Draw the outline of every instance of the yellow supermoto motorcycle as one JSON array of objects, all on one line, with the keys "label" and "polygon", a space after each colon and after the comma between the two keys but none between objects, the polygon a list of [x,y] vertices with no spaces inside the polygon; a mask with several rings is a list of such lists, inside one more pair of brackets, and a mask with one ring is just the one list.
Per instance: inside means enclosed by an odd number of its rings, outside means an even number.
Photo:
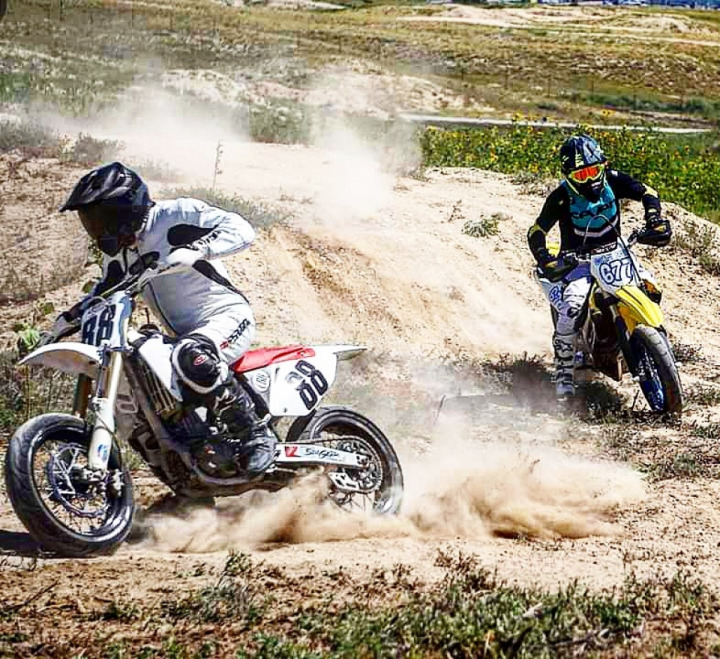
[{"label": "yellow supermoto motorcycle", "polygon": [[[625,242],[620,236],[616,244],[574,253],[577,258],[565,258],[560,254],[557,267],[548,272],[538,268],[536,272],[539,282],[551,304],[562,297],[566,277],[573,271],[573,277],[588,275],[592,278],[592,287],[581,316],[576,349],[576,366],[594,369],[619,382],[627,371],[638,384],[652,412],[680,414],[683,406],[683,392],[676,362],[664,325],[664,318],[660,303],[662,295],[651,273],[644,269],[630,248],[637,242],[643,242],[643,232],[633,232]],[[552,254],[559,255],[559,245],[548,245]],[[557,321],[557,310],[552,306],[553,322]]]}]

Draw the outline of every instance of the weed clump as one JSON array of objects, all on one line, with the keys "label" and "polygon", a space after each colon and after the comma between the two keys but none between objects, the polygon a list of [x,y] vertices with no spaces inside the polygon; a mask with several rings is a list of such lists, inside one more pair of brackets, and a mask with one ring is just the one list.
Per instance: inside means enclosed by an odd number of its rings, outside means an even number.
[{"label": "weed clump", "polygon": [[89,134],[80,133],[77,138],[70,146],[66,148],[62,154],[62,159],[88,167],[95,166],[107,162],[116,158],[123,146],[119,141],[95,138]]},{"label": "weed clump", "polygon": [[6,153],[12,151],[17,151],[27,157],[56,157],[61,153],[64,143],[61,137],[52,131],[38,123],[30,121],[11,121],[0,121],[0,153]]},{"label": "weed clump", "polygon": [[499,234],[499,225],[501,221],[505,221],[510,218],[506,214],[500,213],[495,213],[488,217],[482,217],[476,220],[468,220],[464,225],[462,229],[462,233],[474,237],[487,237]]},{"label": "weed clump", "polygon": [[717,238],[717,230],[714,226],[693,222],[689,222],[684,225],[684,232],[677,232],[673,245],[677,249],[688,252],[692,258],[696,259],[699,265],[709,274],[720,275],[720,259],[717,254],[718,245]]},{"label": "weed clump", "polygon": [[228,194],[212,188],[199,187],[183,188],[166,189],[162,191],[163,196],[170,197],[190,197],[200,199],[212,205],[240,215],[249,221],[256,228],[268,228],[274,224],[284,222],[289,218],[288,213],[280,209],[264,203],[249,200],[235,194]]},{"label": "weed clump", "polygon": [[257,603],[257,593],[247,578],[253,565],[246,554],[231,551],[217,582],[201,589],[178,601],[167,601],[162,603],[162,609],[166,616],[172,620],[188,619],[197,622],[213,623],[228,620],[238,621],[243,620],[249,623],[261,616],[260,608]]}]

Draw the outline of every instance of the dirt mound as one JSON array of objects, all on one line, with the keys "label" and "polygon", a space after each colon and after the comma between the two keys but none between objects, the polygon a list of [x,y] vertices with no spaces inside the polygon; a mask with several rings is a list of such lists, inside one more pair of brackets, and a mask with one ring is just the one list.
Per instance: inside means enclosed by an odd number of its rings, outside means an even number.
[{"label": "dirt mound", "polygon": [[[624,577],[626,556],[640,572],[671,569],[677,551],[695,556],[699,572],[717,577],[713,487],[674,482],[647,485],[633,468],[595,458],[595,437],[604,430],[552,414],[532,401],[546,397],[551,385],[539,381],[523,403],[503,401],[481,413],[473,411],[458,425],[443,428],[436,412],[444,396],[488,393],[490,387],[457,365],[477,365],[506,353],[549,354],[551,325],[546,303],[534,280],[525,236],[544,199],[503,175],[471,170],[431,170],[415,177],[400,176],[377,149],[341,135],[330,145],[303,147],[223,141],[223,163],[215,185],[222,191],[279,208],[288,219],[268,227],[250,250],[226,260],[236,283],[250,298],[258,320],[258,343],[358,342],[371,346],[370,357],[349,366],[334,402],[350,403],[382,424],[397,446],[406,469],[408,492],[404,515],[395,520],[355,519],[314,507],[314,488],[284,492],[259,501],[222,501],[219,510],[153,520],[154,543],[129,546],[103,566],[113,574],[122,575],[135,555],[170,561],[176,552],[219,552],[231,547],[252,548],[266,559],[302,571],[311,566],[351,565],[364,570],[406,561],[431,578],[436,550],[450,547],[481,554],[509,578],[552,585],[577,576],[596,584],[616,583]],[[710,361],[720,353],[711,300],[720,295],[720,282],[684,246],[662,252],[640,251],[663,285],[670,333],[688,343],[701,343]],[[217,141],[208,136],[188,144],[161,141],[162,134],[125,137],[125,162],[142,162],[149,154],[166,153],[176,167],[185,167],[180,182],[211,185]],[[5,505],[2,515],[8,551],[16,552],[21,529]],[[42,185],[61,197],[76,173],[48,167],[55,179]],[[679,237],[692,225],[711,226],[668,204]],[[479,238],[462,232],[467,222],[490,219],[498,232]],[[79,295],[83,277],[53,295],[69,303]],[[641,208],[635,203],[623,214],[627,229],[641,224]],[[140,481],[141,496],[151,500],[158,488]],[[30,176],[25,183],[32,195],[41,195]],[[48,205],[40,218],[54,217]],[[153,193],[163,188],[151,180]],[[28,305],[13,310],[28,313]]]},{"label": "dirt mound", "polygon": [[15,322],[32,319],[27,302],[44,299],[58,289],[70,283],[76,291],[84,271],[88,256],[86,235],[74,217],[57,212],[80,173],[76,167],[65,165],[53,159],[40,159],[17,153],[0,155],[0,169],[2,176],[0,183],[0,239],[4,251],[0,274],[0,308],[3,312],[3,320],[0,329],[0,344],[10,339],[9,329]]}]

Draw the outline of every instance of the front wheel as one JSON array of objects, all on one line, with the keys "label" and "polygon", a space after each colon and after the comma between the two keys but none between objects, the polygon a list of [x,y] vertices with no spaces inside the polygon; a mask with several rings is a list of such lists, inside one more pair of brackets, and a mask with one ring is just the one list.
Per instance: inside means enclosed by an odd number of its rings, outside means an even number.
[{"label": "front wheel", "polygon": [[330,497],[340,508],[350,511],[371,511],[378,514],[395,514],[400,510],[404,486],[402,470],[396,452],[387,437],[374,423],[359,413],[343,407],[319,408],[312,416],[298,419],[291,425],[287,437],[287,442],[322,444],[329,447],[360,454],[365,457],[365,466],[362,470],[333,467],[327,471],[330,482]]},{"label": "front wheel", "polygon": [[82,420],[66,414],[52,413],[36,417],[23,424],[15,433],[8,446],[5,465],[6,488],[14,510],[32,536],[44,550],[68,557],[80,557],[106,553],[117,547],[127,536],[132,526],[134,499],[130,473],[122,466],[119,452],[115,446],[111,453],[106,473],[100,477],[87,468],[87,457],[90,441],[90,431]]},{"label": "front wheel", "polygon": [[630,339],[630,344],[637,362],[640,388],[650,407],[654,412],[673,413],[677,414],[681,413],[683,405],[683,392],[677,367],[670,345],[664,334],[654,328],[644,325],[638,325],[634,330]]}]

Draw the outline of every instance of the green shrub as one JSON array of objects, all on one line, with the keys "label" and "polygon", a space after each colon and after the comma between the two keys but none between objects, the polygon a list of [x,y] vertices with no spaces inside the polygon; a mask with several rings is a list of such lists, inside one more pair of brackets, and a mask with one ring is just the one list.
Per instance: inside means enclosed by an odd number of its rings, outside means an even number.
[{"label": "green shrub", "polygon": [[35,122],[10,120],[8,121],[0,121],[0,153],[16,150],[39,156],[58,156],[62,150],[64,143],[62,139],[52,131]]},{"label": "green shrub", "polygon": [[177,601],[169,600],[162,603],[161,607],[166,616],[172,620],[188,619],[199,622],[217,622],[229,620],[243,620],[249,622],[256,620],[261,614],[257,601],[258,594],[248,579],[252,564],[248,555],[231,550],[218,580],[213,584],[191,593],[186,597]]},{"label": "green shrub", "polygon": [[462,229],[462,233],[475,237],[485,237],[497,235],[499,232],[499,223],[509,218],[504,213],[495,213],[488,217],[484,217],[474,220],[468,220],[464,225]]},{"label": "green shrub", "polygon": [[66,149],[62,156],[64,160],[80,164],[89,167],[95,166],[115,159],[122,147],[122,143],[118,141],[95,138],[88,134],[80,133],[75,141],[71,146]]},{"label": "green shrub", "polygon": [[170,188],[162,191],[163,197],[188,197],[200,199],[212,205],[228,211],[238,213],[246,219],[255,227],[266,228],[278,222],[282,222],[288,219],[288,213],[281,209],[259,202],[252,201],[235,194],[228,194],[212,188],[202,187],[193,187],[191,188]]},{"label": "green shrub", "polygon": [[306,143],[310,141],[313,119],[311,112],[305,107],[298,103],[274,101],[263,105],[252,105],[246,111],[245,119],[250,137],[257,142],[294,144],[299,143]]}]

